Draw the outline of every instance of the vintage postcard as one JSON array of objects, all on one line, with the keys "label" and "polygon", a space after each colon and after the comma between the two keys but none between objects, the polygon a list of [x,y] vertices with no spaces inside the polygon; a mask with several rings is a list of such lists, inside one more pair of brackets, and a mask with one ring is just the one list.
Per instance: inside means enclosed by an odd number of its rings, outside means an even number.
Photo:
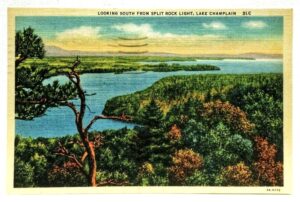
[{"label": "vintage postcard", "polygon": [[246,193],[285,194],[291,193],[292,178],[291,163],[291,74],[292,9],[247,10],[225,9],[184,10],[92,9],[45,9],[11,8],[8,10],[9,62],[8,73],[9,79],[8,152],[9,156],[7,185],[11,193]]}]

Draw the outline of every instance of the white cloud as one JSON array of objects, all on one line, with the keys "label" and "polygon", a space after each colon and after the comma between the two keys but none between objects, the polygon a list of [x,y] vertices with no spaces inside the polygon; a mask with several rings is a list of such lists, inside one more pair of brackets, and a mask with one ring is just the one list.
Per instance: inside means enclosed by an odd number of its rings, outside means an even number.
[{"label": "white cloud", "polygon": [[119,31],[127,33],[135,34],[146,35],[150,33],[153,33],[153,30],[151,26],[152,25],[146,24],[137,25],[132,23],[128,23],[126,24],[122,24],[114,25],[111,27]]},{"label": "white cloud", "polygon": [[205,35],[185,34],[181,34],[167,33],[163,33],[155,31],[154,30],[150,24],[143,24],[139,25],[131,23],[126,23],[128,24],[123,24],[113,25],[112,28],[113,28],[124,33],[129,34],[141,36],[146,36],[151,38],[155,38],[174,39],[179,39],[188,38],[189,40],[206,39],[215,39],[223,37],[220,35],[212,35],[214,34],[209,35]]},{"label": "white cloud", "polygon": [[249,21],[244,23],[241,25],[245,28],[252,29],[261,29],[267,26],[267,24],[265,22],[261,21]]},{"label": "white cloud", "polygon": [[227,29],[227,26],[224,24],[220,22],[214,21],[215,22],[208,23],[204,23],[202,24],[204,28],[208,29],[219,30],[223,30]]},{"label": "white cloud", "polygon": [[56,34],[56,39],[59,40],[72,39],[76,38],[85,39],[96,39],[100,37],[101,36],[100,33],[101,28],[100,27],[84,26],[80,26],[82,27],[78,27],[70,29],[65,30],[62,32]]},{"label": "white cloud", "polygon": [[127,34],[131,34],[135,35],[151,37],[168,37],[168,38],[181,36],[183,35],[178,35],[170,33],[162,33],[154,31],[151,25],[149,24],[143,24],[139,25],[131,23],[126,23],[128,24],[118,24],[111,27],[119,31],[123,32]]}]

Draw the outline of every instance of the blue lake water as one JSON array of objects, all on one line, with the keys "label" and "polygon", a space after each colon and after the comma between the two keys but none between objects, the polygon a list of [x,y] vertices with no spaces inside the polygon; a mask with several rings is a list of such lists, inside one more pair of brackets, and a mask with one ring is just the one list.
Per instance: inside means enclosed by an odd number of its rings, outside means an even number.
[{"label": "blue lake water", "polygon": [[[196,64],[207,64],[216,65],[222,69],[219,71],[188,71],[166,72],[147,72],[139,74],[123,73],[125,74],[103,73],[83,74],[81,77],[83,88],[89,93],[96,93],[96,95],[87,97],[87,103],[90,109],[86,111],[85,119],[86,123],[96,115],[101,114],[102,111],[107,100],[113,97],[127,94],[144,89],[150,86],[156,81],[164,77],[175,75],[209,74],[227,74],[231,73],[235,74],[250,73],[267,73],[271,72],[276,73],[283,73],[283,64],[282,60],[199,60],[197,61],[171,61],[166,63],[176,63],[189,65]],[[74,121],[74,114],[68,107],[60,107],[58,108],[52,108],[48,109],[46,115],[30,121],[16,120],[16,134],[21,134],[24,136],[39,137],[37,136],[50,137],[54,137],[77,133]],[[96,130],[117,129],[125,127],[132,128],[134,124],[111,120],[98,120],[93,126],[92,130]],[[58,80],[62,82],[68,81],[67,77],[61,76],[55,77],[50,80]]]}]

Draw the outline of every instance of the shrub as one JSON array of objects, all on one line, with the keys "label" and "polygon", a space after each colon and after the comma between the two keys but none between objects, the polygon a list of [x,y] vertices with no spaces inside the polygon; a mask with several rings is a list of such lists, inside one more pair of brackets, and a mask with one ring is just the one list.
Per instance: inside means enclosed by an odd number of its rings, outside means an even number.
[{"label": "shrub", "polygon": [[247,133],[251,132],[254,126],[255,125],[251,124],[247,117],[246,113],[241,110],[240,108],[233,105],[228,102],[223,102],[219,100],[217,100],[217,101],[205,103],[204,106],[203,112],[201,115],[211,127],[212,126],[221,121],[231,128],[230,129],[236,132]]},{"label": "shrub", "polygon": [[257,136],[254,140],[256,144],[257,160],[254,164],[254,170],[257,176],[257,178],[261,185],[266,186],[282,186],[283,184],[283,166],[281,162],[276,162],[275,159],[277,151],[275,144],[271,144],[264,138]]},{"label": "shrub", "polygon": [[175,152],[175,154],[172,158],[172,165],[169,169],[170,179],[173,184],[175,184],[179,185],[184,183],[186,177],[190,176],[194,173],[193,172],[199,169],[203,166],[203,157],[197,153],[190,149],[185,149]]},{"label": "shrub", "polygon": [[181,130],[175,123],[171,128],[171,130],[169,131],[167,135],[168,139],[170,139],[172,141],[176,141],[180,140],[181,136],[182,136],[181,131]]},{"label": "shrub", "polygon": [[230,166],[228,166],[223,170],[221,175],[223,180],[222,185],[227,186],[250,186],[253,184],[252,173],[249,167],[244,164],[244,162],[241,162],[236,165]]}]

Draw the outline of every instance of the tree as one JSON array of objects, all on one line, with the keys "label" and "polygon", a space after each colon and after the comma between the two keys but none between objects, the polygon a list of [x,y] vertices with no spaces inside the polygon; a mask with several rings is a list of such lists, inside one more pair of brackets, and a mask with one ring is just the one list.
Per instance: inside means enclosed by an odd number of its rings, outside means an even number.
[{"label": "tree", "polygon": [[135,141],[136,143],[136,155],[137,153],[136,159],[138,163],[139,164],[143,164],[144,162],[148,162],[153,164],[156,165],[160,163],[167,164],[168,164],[169,160],[170,146],[170,140],[167,138],[162,129],[145,127],[136,127],[137,133],[137,137]]},{"label": "tree", "polygon": [[241,162],[237,164],[232,166],[228,166],[225,168],[223,170],[221,174],[222,180],[222,184],[225,186],[249,186],[253,185],[252,173],[249,167],[244,164],[244,162]]},{"label": "tree", "polygon": [[182,135],[181,130],[175,123],[171,128],[167,135],[168,139],[170,139],[172,141],[176,141],[180,140],[180,139]]},{"label": "tree", "polygon": [[29,120],[44,115],[46,111],[49,107],[56,107],[65,104],[65,101],[74,98],[76,95],[76,91],[74,85],[70,82],[62,85],[57,81],[45,85],[44,81],[54,75],[53,70],[47,67],[37,67],[35,66],[25,67],[20,64],[29,58],[36,57],[42,59],[45,54],[44,45],[41,37],[35,34],[33,29],[29,27],[29,28],[17,32],[15,40],[15,80],[15,118]]},{"label": "tree", "polygon": [[[106,119],[115,118],[110,116],[98,115],[94,116],[86,126],[84,126],[84,121],[83,121],[86,111],[87,104],[86,103],[86,92],[83,90],[80,77],[78,73],[75,69],[80,63],[78,56],[73,65],[67,73],[66,75],[74,86],[76,90],[75,89],[76,94],[76,98],[79,99],[79,110],[72,101],[59,101],[59,104],[69,107],[74,113],[75,119],[75,124],[81,140],[85,150],[80,160],[74,155],[69,153],[68,151],[62,150],[56,154],[65,156],[77,164],[77,165],[82,171],[86,176],[88,180],[90,186],[97,186],[96,179],[97,167],[95,151],[95,144],[94,140],[91,140],[89,136],[89,131],[93,124],[99,119]],[[88,172],[86,175],[84,168],[84,164],[83,164],[86,159],[88,159]]]},{"label": "tree", "polygon": [[248,120],[247,115],[247,114],[238,107],[237,107],[233,105],[228,102],[223,102],[219,100],[215,100],[217,101],[205,103],[204,106],[203,113],[201,113],[202,119],[206,120],[206,124],[211,127],[212,127],[221,121],[225,123],[233,132],[248,134],[253,130],[253,124]]},{"label": "tree", "polygon": [[66,161],[62,166],[56,166],[58,165],[53,166],[53,168],[49,170],[47,178],[48,178],[49,184],[50,186],[61,187],[67,187],[65,186],[72,187],[76,187],[83,186],[87,184],[87,180],[81,171],[77,164],[70,161]]},{"label": "tree", "polygon": [[[93,141],[89,139],[89,130],[97,119],[110,118],[105,116],[96,116],[84,127],[83,119],[85,115],[87,105],[86,102],[86,94],[81,85],[81,79],[76,69],[80,63],[78,56],[66,74],[70,82],[61,86],[57,80],[51,84],[44,85],[44,80],[54,75],[49,68],[38,67],[31,67],[27,69],[24,67],[19,67],[20,63],[28,58],[33,57],[43,58],[45,54],[44,45],[41,38],[35,34],[33,29],[29,27],[21,32],[20,31],[16,33],[15,44],[16,44],[15,51],[16,58],[15,62],[16,66],[16,77],[15,98],[16,110],[15,117],[21,119],[32,119],[35,117],[44,115],[46,111],[49,107],[66,106],[70,108],[74,113],[75,117],[75,124],[85,150],[80,161],[75,155],[70,153],[66,150],[60,150],[57,154],[67,157],[81,169],[88,179],[89,185],[96,186],[96,168],[97,168],[95,156],[95,145]],[[79,99],[79,110],[72,101],[68,101],[73,98]],[[88,173],[85,173],[83,162],[88,158]]]},{"label": "tree", "polygon": [[30,164],[23,161],[19,158],[15,158],[14,167],[14,186],[17,187],[33,187],[34,185],[34,169]]},{"label": "tree", "polygon": [[15,64],[16,68],[22,62],[28,58],[36,57],[42,59],[45,55],[45,53],[44,44],[42,40],[38,35],[34,34],[34,30],[30,27],[27,28],[22,31],[23,32],[19,31],[16,33],[15,42],[15,55],[16,59]]},{"label": "tree", "polygon": [[283,184],[283,166],[281,162],[276,162],[276,156],[277,150],[275,145],[270,143],[264,138],[258,136],[254,138],[256,145],[256,147],[257,159],[253,166],[254,168],[255,173],[261,185],[268,186],[282,186]]},{"label": "tree", "polygon": [[144,125],[143,127],[136,127],[137,132],[138,130],[136,142],[137,151],[138,157],[137,155],[137,160],[139,163],[143,163],[147,161],[154,164],[160,162],[166,161],[166,153],[168,149],[169,145],[168,146],[168,141],[161,126],[163,121],[163,114],[156,102],[152,99],[148,105],[144,109],[141,115],[141,120]]},{"label": "tree", "polygon": [[154,128],[158,128],[161,126],[163,118],[163,114],[160,108],[157,104],[154,99],[151,99],[150,103],[147,105],[141,115],[141,120],[143,124],[149,127]]},{"label": "tree", "polygon": [[147,162],[145,162],[140,168],[135,180],[137,185],[148,186],[167,186],[169,182],[167,176],[163,176],[156,173],[156,171],[151,163]]},{"label": "tree", "polygon": [[203,157],[197,153],[190,149],[185,149],[177,151],[176,151],[173,157],[172,158],[172,165],[169,169],[170,177],[171,182],[175,184],[182,185],[187,177],[192,175],[195,171],[200,169],[203,165]]},{"label": "tree", "polygon": [[220,122],[210,128],[201,122],[197,122],[193,120],[190,120],[187,125],[187,127],[183,131],[184,135],[182,136],[183,140],[185,146],[191,148],[195,151],[202,154],[204,158],[204,170],[208,172],[210,175],[214,174],[219,173],[222,168],[231,165],[236,164],[241,161],[251,162],[253,152],[253,148],[252,142],[248,139],[237,133],[232,133],[229,128],[222,122]]},{"label": "tree", "polygon": [[282,99],[274,99],[275,96],[267,94],[260,90],[257,90],[255,93],[244,96],[244,100],[247,104],[244,106],[245,110],[249,114],[249,118],[255,125],[255,134],[259,134],[265,138],[271,143],[276,145],[277,150],[276,159],[283,161],[283,104]]},{"label": "tree", "polygon": [[230,102],[239,107],[249,115],[248,118],[255,126],[254,129],[254,134],[259,134],[267,139],[271,143],[275,144],[278,150],[276,158],[282,161],[283,159],[283,94],[282,96],[283,88],[283,81],[282,77],[278,77],[276,81],[269,79],[262,80],[259,86],[255,85],[238,85],[231,89],[228,95]]}]

